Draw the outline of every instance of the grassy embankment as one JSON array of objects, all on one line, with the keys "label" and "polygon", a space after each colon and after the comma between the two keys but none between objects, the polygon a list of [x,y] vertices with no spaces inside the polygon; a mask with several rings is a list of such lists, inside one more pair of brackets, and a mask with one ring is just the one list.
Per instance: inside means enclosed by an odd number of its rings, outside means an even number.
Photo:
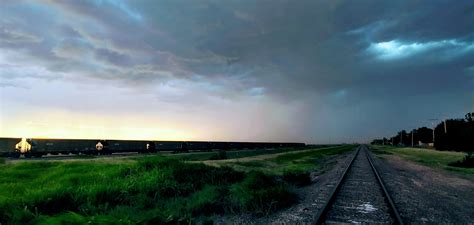
[{"label": "grassy embankment", "polygon": [[[250,212],[260,215],[264,215],[293,204],[297,199],[291,191],[291,185],[271,175],[256,171],[244,173],[225,166],[217,167],[209,166],[199,163],[187,163],[171,157],[156,156],[112,161],[48,162],[24,162],[0,165],[0,224],[56,224],[63,223],[70,224],[74,222],[78,224],[174,224],[180,222],[186,223],[197,220],[210,221],[214,215],[230,213]],[[288,169],[296,168],[300,171],[309,168],[309,159],[318,155],[323,156],[316,150],[279,155],[271,160],[280,165],[291,164],[301,164],[300,166],[288,165]],[[334,148],[336,153],[330,153],[323,149],[324,154],[336,154],[341,148]]]},{"label": "grassy embankment", "polygon": [[326,160],[331,156],[343,153],[354,149],[355,145],[346,145],[344,146],[339,146],[305,150],[295,152],[281,153],[276,154],[255,156],[242,158],[221,160],[209,160],[203,161],[204,164],[214,166],[225,166],[230,167],[238,171],[248,172],[249,171],[260,171],[270,175],[282,175],[287,172],[303,172],[312,170],[316,170],[323,172],[331,167],[335,162]]},{"label": "grassy embankment", "polygon": [[262,149],[242,150],[226,151],[223,155],[222,152],[200,152],[177,154],[166,154],[166,156],[172,158],[187,161],[200,161],[211,160],[230,159],[234,159],[254,156],[281,153],[296,151],[308,149],[313,149],[327,147],[332,147],[330,146],[319,146],[315,147],[310,147],[296,148],[298,149],[292,148],[284,148],[266,149]]},{"label": "grassy embankment", "polygon": [[474,174],[474,168],[465,168],[457,167],[449,165],[463,159],[466,154],[462,152],[444,151],[440,151],[428,149],[412,148],[404,148],[388,146],[371,146],[374,153],[382,157],[385,155],[396,155],[408,160],[427,166],[440,169],[451,171],[462,174]]}]

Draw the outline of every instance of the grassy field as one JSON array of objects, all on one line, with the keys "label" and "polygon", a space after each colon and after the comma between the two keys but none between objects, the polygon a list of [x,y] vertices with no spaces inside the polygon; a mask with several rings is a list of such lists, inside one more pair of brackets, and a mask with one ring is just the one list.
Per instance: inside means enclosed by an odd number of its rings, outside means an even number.
[{"label": "grassy field", "polygon": [[[268,149],[270,150],[264,149],[247,150],[233,151],[225,151],[225,158],[229,159],[236,158],[240,158],[259,155],[272,154],[293,151],[299,149],[289,148],[281,148],[277,149]],[[197,152],[195,153],[172,154],[167,154],[166,157],[187,161],[194,161],[215,160],[222,159],[222,155],[219,154],[219,152]]]},{"label": "grassy field", "polygon": [[474,168],[465,168],[450,166],[450,164],[463,159],[466,154],[461,152],[443,151],[439,151],[427,149],[413,148],[405,148],[386,146],[372,146],[373,152],[381,156],[389,154],[393,154],[401,157],[408,160],[422,164],[426,166],[447,170],[462,174],[474,174]]},{"label": "grassy field", "polygon": [[[266,215],[297,202],[297,197],[292,193],[293,185],[301,179],[298,174],[286,174],[285,179],[278,179],[279,171],[299,171],[319,167],[310,165],[325,156],[336,154],[350,149],[346,147],[337,147],[302,151],[291,153],[286,150],[270,152],[270,162],[282,167],[268,170],[260,166],[246,169],[246,173],[224,165],[210,166],[197,162],[190,163],[184,160],[209,159],[197,153],[192,153],[187,156],[177,155],[108,159],[97,159],[74,161],[29,161],[13,163],[0,162],[0,224],[171,224],[197,222],[211,222],[215,215],[249,212],[258,215]],[[246,153],[227,153],[227,157],[242,158],[263,157],[263,152],[250,152]]]},{"label": "grassy field", "polygon": [[289,148],[263,149],[242,150],[236,151],[226,151],[224,156],[219,152],[198,152],[194,153],[174,154],[167,154],[166,157],[187,161],[200,161],[211,160],[228,159],[232,159],[248,157],[262,155],[274,154],[278,153],[282,153],[307,149],[310,149],[326,147],[328,146],[321,146],[317,147]]},{"label": "grassy field", "polygon": [[334,162],[328,161],[327,158],[331,156],[343,153],[354,149],[355,145],[347,145],[343,146],[340,146],[303,150],[295,152],[288,152],[269,155],[256,156],[233,159],[221,160],[212,160],[203,161],[204,164],[208,165],[221,167],[224,166],[232,168],[238,171],[248,172],[249,171],[260,171],[270,175],[283,175],[286,173],[293,173],[306,172],[312,170],[317,170],[323,172],[331,167]]}]

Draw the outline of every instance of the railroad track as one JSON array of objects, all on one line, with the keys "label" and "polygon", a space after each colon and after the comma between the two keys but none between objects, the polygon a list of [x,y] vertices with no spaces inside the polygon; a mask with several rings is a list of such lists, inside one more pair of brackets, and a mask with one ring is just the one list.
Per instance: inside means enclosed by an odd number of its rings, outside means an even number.
[{"label": "railroad track", "polygon": [[359,146],[354,156],[346,168],[343,174],[326,202],[315,218],[315,224],[322,224],[360,223],[365,224],[403,224],[403,223],[393,202],[384,185],[382,180],[372,162],[371,157],[366,146]]}]

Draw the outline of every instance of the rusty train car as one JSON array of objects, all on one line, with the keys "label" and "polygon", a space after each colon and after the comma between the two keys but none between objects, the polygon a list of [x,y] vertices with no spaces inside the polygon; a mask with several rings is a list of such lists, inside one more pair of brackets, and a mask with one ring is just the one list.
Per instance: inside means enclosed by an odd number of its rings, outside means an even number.
[{"label": "rusty train car", "polygon": [[198,151],[229,150],[255,149],[260,148],[304,147],[305,143],[290,143],[268,142],[223,142],[201,141],[148,141],[126,140],[103,140],[81,139],[40,139],[0,138],[0,156],[7,157],[18,157],[22,155],[26,157],[40,157],[49,154],[77,154],[104,155],[116,153],[134,152],[143,153],[149,153],[167,151],[177,152]]}]

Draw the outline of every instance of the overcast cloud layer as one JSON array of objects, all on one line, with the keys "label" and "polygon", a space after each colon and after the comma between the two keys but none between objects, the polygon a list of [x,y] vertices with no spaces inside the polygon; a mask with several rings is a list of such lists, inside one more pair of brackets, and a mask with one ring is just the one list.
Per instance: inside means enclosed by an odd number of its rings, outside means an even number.
[{"label": "overcast cloud layer", "polygon": [[256,141],[300,141],[315,143],[365,141],[401,130],[429,124],[428,119],[435,118],[461,117],[469,111],[474,111],[474,3],[470,1],[391,1],[227,0],[182,0],[130,1],[108,0],[70,1],[7,1],[0,3],[0,136],[89,137],[148,139],[233,140]]}]

